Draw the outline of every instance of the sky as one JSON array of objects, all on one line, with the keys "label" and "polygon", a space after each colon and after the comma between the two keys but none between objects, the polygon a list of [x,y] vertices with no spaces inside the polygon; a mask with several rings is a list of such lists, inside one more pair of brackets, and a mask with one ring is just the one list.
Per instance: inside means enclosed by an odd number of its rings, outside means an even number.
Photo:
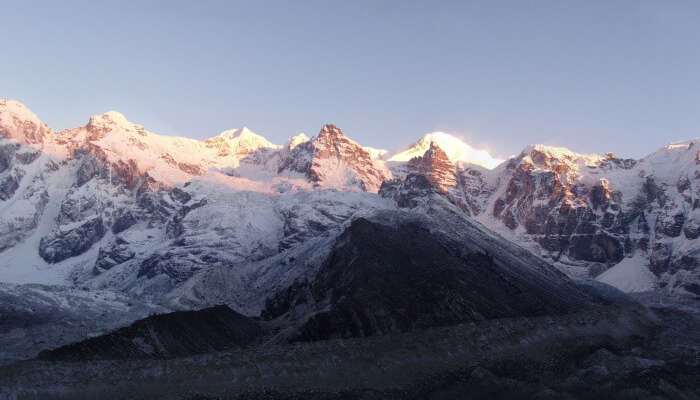
[{"label": "sky", "polygon": [[84,125],[90,116],[114,109],[152,132],[205,139],[227,129],[245,126],[279,144],[300,131],[314,136],[324,123],[333,123],[362,145],[395,150],[431,131],[448,131],[497,156],[517,155],[527,144],[540,143],[562,146],[584,153],[612,152],[625,157],[641,157],[670,142],[700,137],[700,2],[694,1],[396,1],[121,1],[26,1],[3,1],[0,22],[0,98],[19,99],[56,130]]}]

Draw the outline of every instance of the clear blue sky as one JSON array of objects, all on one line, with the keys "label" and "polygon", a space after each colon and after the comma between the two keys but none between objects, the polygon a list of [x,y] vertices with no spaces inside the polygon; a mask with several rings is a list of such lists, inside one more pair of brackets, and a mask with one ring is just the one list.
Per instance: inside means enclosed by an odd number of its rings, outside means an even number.
[{"label": "clear blue sky", "polygon": [[245,125],[279,143],[297,132],[316,134],[323,123],[333,122],[361,144],[393,149],[436,129],[454,132],[500,156],[515,154],[530,142],[563,145],[580,152],[614,152],[627,156],[641,156],[668,142],[700,137],[700,1],[456,1],[419,2],[359,1],[94,1],[3,1],[0,28],[0,97],[20,99],[55,129],[84,125],[89,116],[115,108],[153,132],[201,138],[213,136],[222,130]]}]

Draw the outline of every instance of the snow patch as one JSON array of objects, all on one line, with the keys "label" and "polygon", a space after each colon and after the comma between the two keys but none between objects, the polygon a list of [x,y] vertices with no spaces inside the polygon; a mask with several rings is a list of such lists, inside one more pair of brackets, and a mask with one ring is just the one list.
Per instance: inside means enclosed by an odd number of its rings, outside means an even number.
[{"label": "snow patch", "polygon": [[642,292],[654,289],[656,281],[656,277],[647,267],[647,260],[641,253],[637,253],[635,256],[623,259],[622,261],[598,276],[595,280],[608,284],[628,293],[635,292]]}]

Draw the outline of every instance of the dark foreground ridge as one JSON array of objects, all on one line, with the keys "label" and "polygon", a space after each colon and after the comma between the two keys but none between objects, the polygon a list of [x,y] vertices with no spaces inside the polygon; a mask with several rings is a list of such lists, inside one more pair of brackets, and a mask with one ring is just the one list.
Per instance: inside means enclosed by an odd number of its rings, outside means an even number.
[{"label": "dark foreground ridge", "polygon": [[[600,300],[578,289],[564,276],[553,272],[550,277],[535,273],[521,262],[495,259],[489,254],[509,252],[497,243],[480,245],[480,251],[475,251],[465,244],[447,237],[418,221],[406,220],[392,226],[358,217],[341,235],[326,262],[312,280],[295,285],[270,299],[262,316],[269,319],[280,316],[301,321],[294,340],[308,341],[350,337],[360,337],[498,318],[564,314],[592,307]],[[300,314],[298,309],[310,314],[310,318]]]},{"label": "dark foreground ridge", "polygon": [[250,344],[262,336],[263,330],[257,322],[222,305],[196,311],[183,311],[151,316],[135,322],[131,325],[107,334],[68,345],[52,350],[44,351],[39,354],[39,359],[55,361],[147,359],[172,358],[242,347]]}]

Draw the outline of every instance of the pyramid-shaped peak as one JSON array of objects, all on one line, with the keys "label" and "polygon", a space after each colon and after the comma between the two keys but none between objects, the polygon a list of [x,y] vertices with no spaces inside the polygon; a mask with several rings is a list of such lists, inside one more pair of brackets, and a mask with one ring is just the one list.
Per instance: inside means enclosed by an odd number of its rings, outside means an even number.
[{"label": "pyramid-shaped peak", "polygon": [[427,165],[434,165],[451,166],[448,168],[454,168],[453,163],[450,159],[445,151],[440,147],[438,143],[434,142],[430,142],[428,150],[421,156],[418,156],[409,161],[414,164],[421,163]]},{"label": "pyramid-shaped peak", "polygon": [[435,142],[430,142],[428,150],[421,156],[417,156],[413,158],[408,162],[408,166],[411,171],[425,176],[431,184],[443,193],[447,193],[448,189],[456,184],[455,165],[449,158],[443,149]]},{"label": "pyramid-shaped peak", "polygon": [[340,137],[344,136],[342,130],[333,124],[327,124],[325,125],[324,125],[319,134],[319,136],[327,136]]},{"label": "pyramid-shaped peak", "polygon": [[448,156],[445,152],[436,141],[430,141],[430,144],[425,156],[431,158],[443,158],[449,160]]}]

